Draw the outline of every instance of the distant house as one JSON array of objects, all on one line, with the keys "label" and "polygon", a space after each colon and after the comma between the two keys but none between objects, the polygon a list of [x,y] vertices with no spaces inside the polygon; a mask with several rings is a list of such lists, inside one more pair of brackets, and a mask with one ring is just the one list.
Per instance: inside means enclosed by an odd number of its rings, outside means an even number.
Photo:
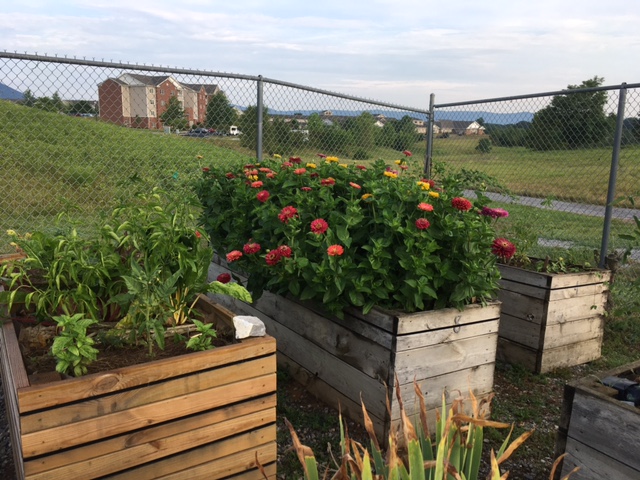
[{"label": "distant house", "polygon": [[21,92],[10,87],[0,82],[0,100],[4,100],[14,102],[18,102],[24,100],[24,96]]},{"label": "distant house", "polygon": [[442,120],[436,122],[434,132],[440,135],[446,134],[455,135],[484,135],[486,129],[476,121],[471,122],[463,121]]},{"label": "distant house", "polygon": [[98,89],[100,118],[115,124],[137,128],[154,129],[162,129],[163,125],[160,118],[166,110],[171,98],[176,97],[181,103],[190,126],[202,122],[206,119],[206,108],[209,97],[221,91],[217,85],[207,84],[182,84],[171,76],[155,76],[126,73],[116,78],[110,78],[99,84]]}]

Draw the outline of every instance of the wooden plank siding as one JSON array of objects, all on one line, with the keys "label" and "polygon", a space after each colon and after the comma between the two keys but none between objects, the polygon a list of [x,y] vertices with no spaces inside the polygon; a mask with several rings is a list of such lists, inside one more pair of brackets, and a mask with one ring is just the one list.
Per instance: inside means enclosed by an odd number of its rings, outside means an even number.
[{"label": "wooden plank siding", "polygon": [[610,271],[600,270],[584,272],[551,274],[532,271],[510,266],[500,265],[501,279],[498,297],[502,304],[498,348],[498,358],[506,362],[519,364],[535,373],[545,373],[561,367],[569,367],[592,361],[600,357],[603,334],[605,308],[608,300]]},{"label": "wooden plank siding", "polygon": [[[414,390],[415,380],[426,394],[432,428],[435,422],[435,409],[441,409],[444,390],[448,405],[459,395],[468,398],[470,389],[479,398],[487,397],[493,389],[493,378],[499,326],[500,305],[497,301],[486,306],[472,305],[462,311],[452,309],[408,314],[375,309],[365,316],[358,309],[347,309],[342,319],[328,315],[318,306],[265,292],[255,303],[249,304],[230,298],[213,298],[234,311],[259,317],[265,324],[269,333],[277,339],[279,364],[284,367],[313,394],[335,408],[340,407],[344,415],[362,423],[361,401],[365,404],[379,438],[385,442],[391,430],[400,418],[398,400],[390,393],[398,385],[405,399],[404,404],[410,417],[418,413]],[[231,273],[222,260],[214,260],[209,269],[209,278],[215,278],[221,273]]]},{"label": "wooden plank siding", "polygon": [[[20,358],[12,321],[2,326],[1,350],[4,386],[13,402],[8,402],[12,420],[12,442],[16,451],[19,478],[36,479],[98,478],[109,474],[111,478],[233,478],[244,479],[257,478],[256,453],[270,476],[275,479],[276,443],[276,346],[274,337],[249,338],[238,343],[202,352],[196,352],[95,374],[48,383],[31,385]],[[228,324],[234,314],[205,298],[198,301],[207,321],[222,316]]]},{"label": "wooden plank siding", "polygon": [[581,469],[570,478],[578,480],[599,480],[604,478],[627,479],[640,479],[640,457],[638,453],[638,440],[640,432],[640,409],[615,399],[617,392],[600,384],[598,380],[610,376],[626,376],[640,371],[640,361],[604,372],[597,373],[566,385],[561,419],[556,440],[556,455],[566,453],[561,475],[565,475],[577,465]]}]

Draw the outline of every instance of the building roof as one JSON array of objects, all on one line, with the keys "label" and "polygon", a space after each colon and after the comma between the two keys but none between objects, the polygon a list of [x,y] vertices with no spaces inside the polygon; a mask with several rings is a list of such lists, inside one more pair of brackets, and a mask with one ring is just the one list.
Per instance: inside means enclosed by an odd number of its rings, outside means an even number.
[{"label": "building roof", "polygon": [[0,83],[0,99],[4,100],[15,101],[20,101],[24,99],[23,93],[8,86],[4,84]]},{"label": "building roof", "polygon": [[204,88],[206,93],[209,95],[217,94],[216,93],[220,90],[217,84],[191,84],[183,83],[182,85],[196,91],[201,90],[199,89]]},{"label": "building roof", "polygon": [[132,78],[141,84],[149,86],[158,86],[172,77],[168,75],[156,76],[136,74],[126,73],[117,78],[122,82],[129,85],[133,84],[127,81],[127,77]]}]

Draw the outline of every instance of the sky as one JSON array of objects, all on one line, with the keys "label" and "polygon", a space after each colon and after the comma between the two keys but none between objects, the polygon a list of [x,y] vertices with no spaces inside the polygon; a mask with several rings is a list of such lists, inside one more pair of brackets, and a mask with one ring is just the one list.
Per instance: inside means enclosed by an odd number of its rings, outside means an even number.
[{"label": "sky", "polygon": [[635,0],[542,0],[532,1],[510,0],[469,1],[419,0],[324,0],[312,2],[301,0],[179,0],[2,0],[0,7],[0,51],[43,54],[254,75],[414,108],[428,109],[430,94],[434,94],[436,104],[555,91],[597,76],[605,78],[604,85],[640,82],[640,4]]}]

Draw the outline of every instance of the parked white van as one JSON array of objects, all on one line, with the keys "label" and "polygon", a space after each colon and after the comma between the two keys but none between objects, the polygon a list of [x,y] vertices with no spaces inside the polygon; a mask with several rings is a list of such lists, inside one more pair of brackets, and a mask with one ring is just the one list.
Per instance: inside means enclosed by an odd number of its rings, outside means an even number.
[{"label": "parked white van", "polygon": [[232,135],[236,136],[237,135],[241,135],[242,133],[238,128],[237,126],[232,125],[229,130],[229,134]]}]

